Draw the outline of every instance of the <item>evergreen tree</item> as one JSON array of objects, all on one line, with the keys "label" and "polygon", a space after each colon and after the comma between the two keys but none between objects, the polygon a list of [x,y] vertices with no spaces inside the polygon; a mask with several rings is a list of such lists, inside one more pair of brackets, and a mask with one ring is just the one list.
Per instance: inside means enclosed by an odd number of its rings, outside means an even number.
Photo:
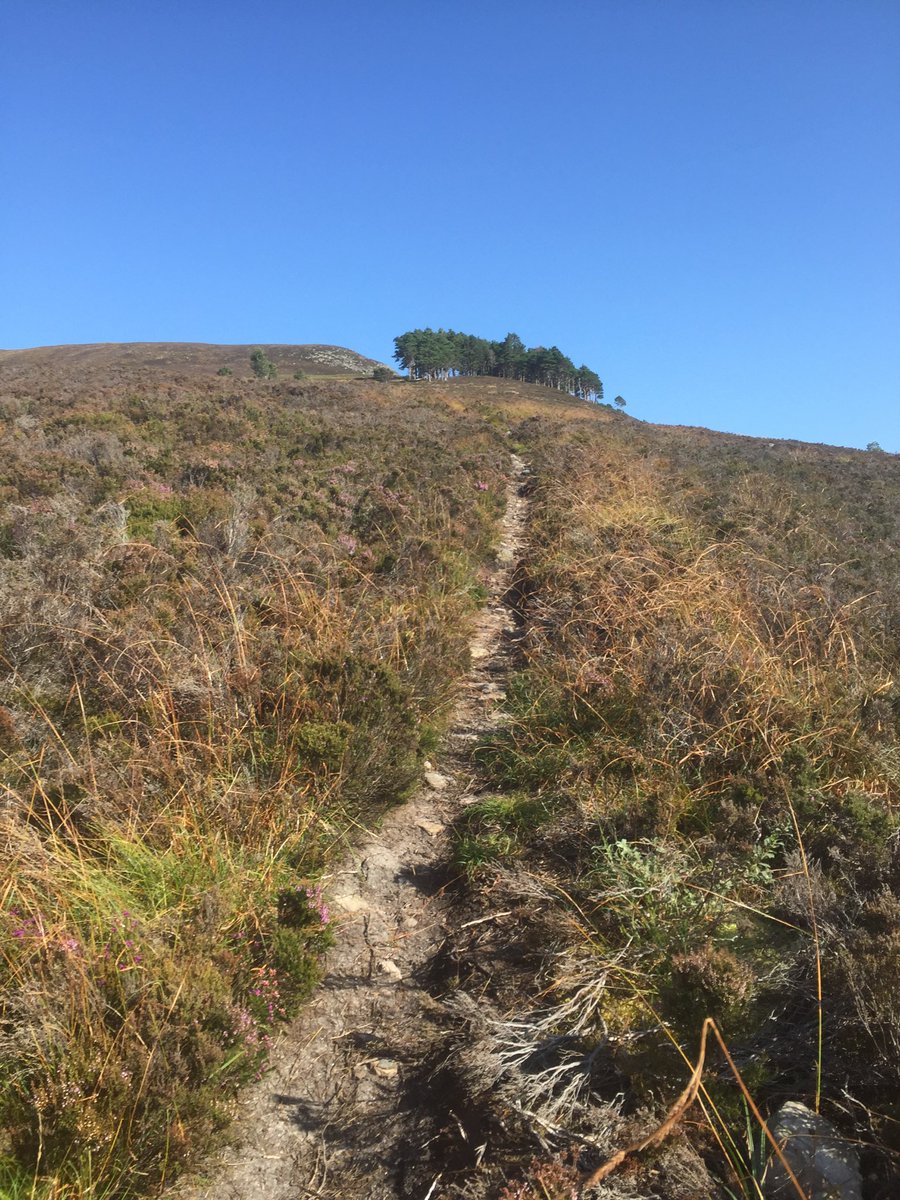
[{"label": "evergreen tree", "polygon": [[250,359],[251,368],[255,376],[259,378],[275,378],[277,371],[275,364],[271,362],[263,349],[258,347],[251,352]]},{"label": "evergreen tree", "polygon": [[511,331],[501,343],[494,343],[494,353],[496,364],[496,374],[506,378],[522,379],[523,375],[526,352],[526,348],[520,337]]}]

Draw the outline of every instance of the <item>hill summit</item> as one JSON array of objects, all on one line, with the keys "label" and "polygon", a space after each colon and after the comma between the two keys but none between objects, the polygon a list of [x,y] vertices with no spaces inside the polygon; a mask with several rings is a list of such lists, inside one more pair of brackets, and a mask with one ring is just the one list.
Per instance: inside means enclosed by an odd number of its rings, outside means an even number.
[{"label": "hill summit", "polygon": [[45,368],[80,376],[114,376],[120,368],[156,370],[190,376],[206,375],[226,370],[237,375],[250,375],[250,357],[254,349],[261,348],[280,373],[289,374],[301,371],[310,376],[370,376],[377,367],[385,365],[345,347],[323,344],[215,344],[183,342],[136,342],[52,346],[0,351],[0,374],[7,378]]}]

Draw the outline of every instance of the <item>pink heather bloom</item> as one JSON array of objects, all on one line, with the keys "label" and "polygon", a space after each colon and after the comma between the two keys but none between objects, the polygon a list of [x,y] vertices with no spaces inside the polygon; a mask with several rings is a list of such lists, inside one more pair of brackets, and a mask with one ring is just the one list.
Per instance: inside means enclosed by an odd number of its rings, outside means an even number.
[{"label": "pink heather bloom", "polygon": [[323,898],[323,893],[321,885],[305,888],[305,894],[312,908],[315,910],[321,924],[326,926],[330,918],[330,912],[327,904]]}]

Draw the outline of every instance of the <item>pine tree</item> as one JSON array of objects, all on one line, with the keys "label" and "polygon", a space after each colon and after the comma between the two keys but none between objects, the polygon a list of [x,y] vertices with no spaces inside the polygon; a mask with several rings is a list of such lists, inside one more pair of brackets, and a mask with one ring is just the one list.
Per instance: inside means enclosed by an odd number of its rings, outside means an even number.
[{"label": "pine tree", "polygon": [[262,348],[258,347],[251,352],[250,359],[251,368],[255,376],[259,378],[275,378],[277,371],[275,364],[270,360]]}]

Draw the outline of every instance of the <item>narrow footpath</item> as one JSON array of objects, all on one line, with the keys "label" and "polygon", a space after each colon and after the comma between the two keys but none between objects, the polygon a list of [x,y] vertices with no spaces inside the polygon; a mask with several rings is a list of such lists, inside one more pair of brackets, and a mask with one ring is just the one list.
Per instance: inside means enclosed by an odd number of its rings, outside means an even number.
[{"label": "narrow footpath", "polygon": [[438,1106],[464,1129],[447,1096],[437,1107],[428,1093],[434,1086],[425,1065],[440,1039],[443,1008],[427,991],[428,968],[452,933],[450,903],[445,894],[448,830],[476,783],[470,760],[471,745],[491,726],[514,652],[514,620],[504,600],[522,552],[527,503],[524,493],[528,467],[514,454],[496,566],[488,582],[490,600],[478,615],[471,644],[471,669],[442,747],[412,800],[387,813],[380,829],[367,837],[331,879],[329,900],[336,925],[336,944],[326,957],[322,985],[272,1053],[269,1072],[245,1094],[235,1121],[232,1143],[205,1164],[202,1175],[185,1176],[170,1193],[174,1200],[338,1200],[404,1200],[408,1197],[436,1200],[443,1194],[439,1129],[432,1114]]}]

